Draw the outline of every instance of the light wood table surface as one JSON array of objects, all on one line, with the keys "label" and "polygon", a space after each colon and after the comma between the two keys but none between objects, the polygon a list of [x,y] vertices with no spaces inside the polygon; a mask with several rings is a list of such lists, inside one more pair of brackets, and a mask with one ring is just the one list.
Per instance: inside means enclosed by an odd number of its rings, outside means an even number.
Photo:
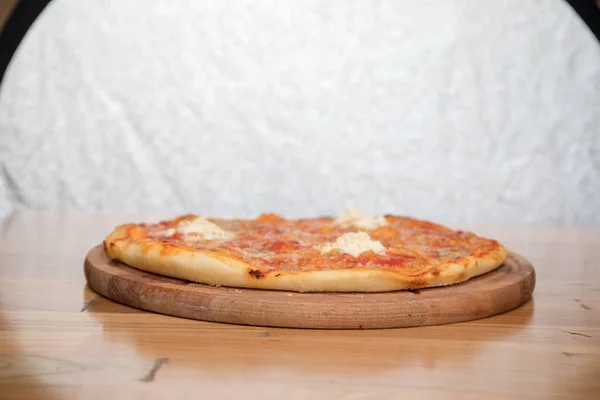
[{"label": "light wood table surface", "polygon": [[537,270],[537,284],[533,300],[517,310],[482,320],[451,325],[403,329],[351,331],[293,330],[230,325],[182,319],[139,311],[99,297],[86,287],[82,264],[88,250],[99,243],[115,224],[171,216],[159,216],[44,212],[25,212],[13,214],[0,223],[0,399],[127,399],[232,398],[255,399],[409,399],[413,398],[496,399],[535,398],[600,399],[600,228],[515,227],[452,225],[501,240],[507,247],[532,261]]}]

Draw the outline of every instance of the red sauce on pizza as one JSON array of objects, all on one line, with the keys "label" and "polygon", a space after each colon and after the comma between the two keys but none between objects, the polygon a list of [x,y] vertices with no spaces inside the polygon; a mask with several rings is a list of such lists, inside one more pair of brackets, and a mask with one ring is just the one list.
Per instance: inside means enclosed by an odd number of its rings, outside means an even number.
[{"label": "red sauce on pizza", "polygon": [[169,221],[164,221],[154,224],[142,224],[131,229],[131,236],[135,238],[145,238],[166,244],[219,253],[244,261],[258,267],[256,276],[284,271],[291,272],[314,270],[359,269],[401,269],[408,273],[412,271],[417,275],[423,271],[423,267],[431,268],[440,263],[461,263],[465,257],[484,254],[499,247],[499,242],[479,237],[471,233],[453,230],[431,222],[400,216],[385,216],[386,225],[367,231],[371,240],[379,242],[385,250],[381,251],[366,250],[355,256],[336,248],[326,252],[318,251],[319,246],[334,242],[342,235],[358,231],[355,227],[339,226],[334,218],[327,217],[308,219],[287,219],[274,214],[264,214],[255,219],[206,219],[231,236],[226,238],[212,239],[200,235],[185,234],[175,230],[183,222],[194,219],[192,214]]}]

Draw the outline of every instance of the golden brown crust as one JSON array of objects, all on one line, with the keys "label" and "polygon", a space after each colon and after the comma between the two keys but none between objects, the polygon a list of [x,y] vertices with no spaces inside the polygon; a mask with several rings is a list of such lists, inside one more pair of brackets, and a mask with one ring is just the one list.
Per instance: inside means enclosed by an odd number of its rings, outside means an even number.
[{"label": "golden brown crust", "polygon": [[[358,267],[354,265],[344,268],[339,266],[335,269],[309,268],[296,269],[286,266],[267,267],[220,250],[200,249],[182,242],[161,240],[149,235],[147,226],[143,224],[126,224],[118,227],[105,239],[104,246],[107,256],[123,262],[135,268],[158,274],[206,284],[238,287],[283,290],[302,292],[378,292],[443,286],[459,283],[492,270],[502,265],[507,255],[505,248],[497,242],[486,240],[482,251],[470,251],[469,255],[445,262],[431,258],[433,265],[421,265],[417,268],[393,267]],[[436,224],[412,219],[405,219],[424,230],[441,231],[448,229]],[[280,222],[276,216],[261,216],[257,221]],[[183,219],[181,217],[175,220],[164,222],[162,227],[171,227]],[[388,227],[382,227],[379,232],[383,238],[390,234]],[[391,221],[398,217],[386,216]]]}]

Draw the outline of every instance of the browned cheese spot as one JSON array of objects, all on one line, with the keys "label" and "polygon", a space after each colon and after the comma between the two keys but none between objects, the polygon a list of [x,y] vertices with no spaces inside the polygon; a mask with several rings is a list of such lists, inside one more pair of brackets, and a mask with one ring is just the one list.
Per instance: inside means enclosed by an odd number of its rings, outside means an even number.
[{"label": "browned cheese spot", "polygon": [[257,279],[264,278],[264,274],[259,270],[255,270],[253,269],[249,271],[249,274]]}]

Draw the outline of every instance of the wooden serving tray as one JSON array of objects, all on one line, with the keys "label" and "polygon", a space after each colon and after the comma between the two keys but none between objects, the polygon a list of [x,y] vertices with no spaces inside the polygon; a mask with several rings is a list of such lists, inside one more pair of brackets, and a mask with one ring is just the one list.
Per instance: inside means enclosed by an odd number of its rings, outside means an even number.
[{"label": "wooden serving tray", "polygon": [[280,327],[332,329],[363,329],[408,327],[447,324],[478,319],[508,311],[520,306],[530,299],[535,285],[535,272],[531,263],[515,253],[510,253],[504,265],[495,270],[460,284],[444,287],[418,290],[381,293],[308,293],[209,286],[161,276],[131,268],[122,263],[109,260],[101,245],[90,250],[85,261],[85,276],[90,287],[96,292],[117,302],[140,309],[175,316],[207,321],[249,325]]}]

